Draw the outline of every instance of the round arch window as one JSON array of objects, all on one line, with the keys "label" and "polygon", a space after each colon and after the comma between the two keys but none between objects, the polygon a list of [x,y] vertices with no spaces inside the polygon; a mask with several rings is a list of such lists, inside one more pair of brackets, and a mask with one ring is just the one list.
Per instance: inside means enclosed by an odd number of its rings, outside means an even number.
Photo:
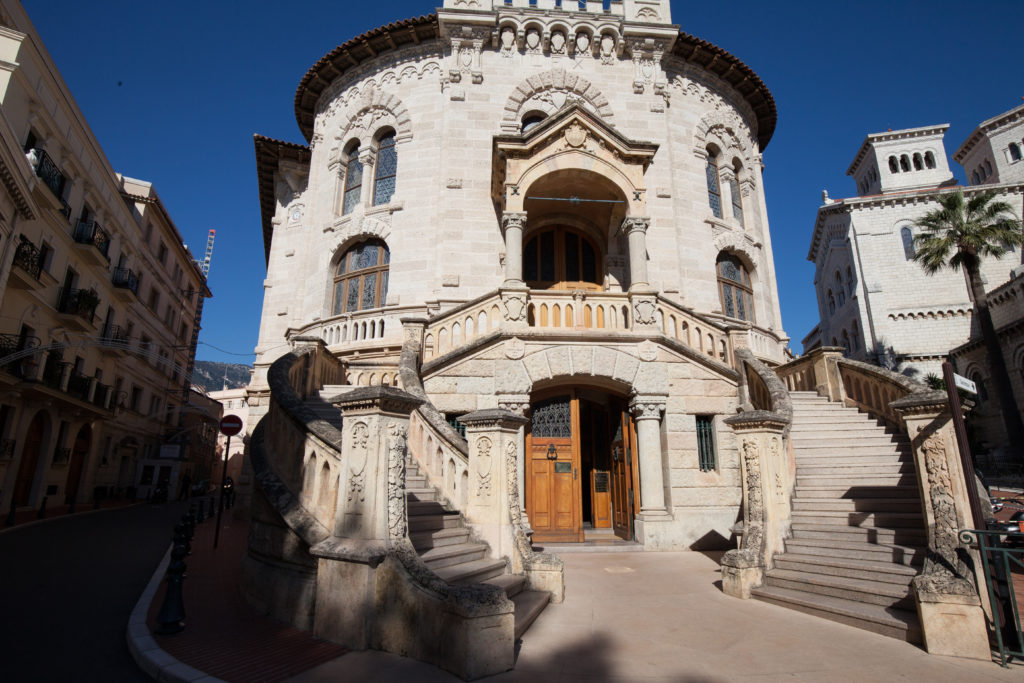
[{"label": "round arch window", "polygon": [[591,240],[580,232],[571,228],[559,227],[544,230],[532,236],[525,245],[523,256],[523,278],[530,287],[558,289],[577,288],[598,290],[602,287],[598,280],[599,266],[597,249]]},{"label": "round arch window", "polygon": [[717,264],[718,279],[723,311],[726,316],[752,322],[753,318],[752,289],[749,274],[740,259],[733,255],[724,252],[718,257]]},{"label": "round arch window", "polygon": [[332,315],[380,307],[384,305],[387,294],[390,254],[387,246],[381,240],[368,240],[352,247],[342,256],[336,267],[334,277],[334,289]]}]

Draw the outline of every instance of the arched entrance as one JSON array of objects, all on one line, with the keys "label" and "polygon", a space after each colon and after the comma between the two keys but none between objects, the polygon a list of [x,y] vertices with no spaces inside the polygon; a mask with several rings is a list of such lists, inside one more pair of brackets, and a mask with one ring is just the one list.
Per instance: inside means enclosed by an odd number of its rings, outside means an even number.
[{"label": "arched entrance", "polygon": [[91,426],[87,424],[80,428],[73,444],[65,489],[65,504],[72,504],[76,501],[80,487],[85,464],[91,445]]},{"label": "arched entrance", "polygon": [[24,506],[29,505],[34,480],[37,471],[47,424],[46,415],[40,410],[32,419],[26,433],[23,451],[15,481],[13,499],[15,506]]},{"label": "arched entrance", "polygon": [[625,398],[598,389],[575,387],[553,389],[536,393],[531,399],[531,423],[527,426],[525,475],[527,511],[534,534],[533,539],[540,542],[582,542],[592,535],[598,537],[612,533],[626,540],[633,540],[633,519],[639,508],[639,480],[635,429]]}]

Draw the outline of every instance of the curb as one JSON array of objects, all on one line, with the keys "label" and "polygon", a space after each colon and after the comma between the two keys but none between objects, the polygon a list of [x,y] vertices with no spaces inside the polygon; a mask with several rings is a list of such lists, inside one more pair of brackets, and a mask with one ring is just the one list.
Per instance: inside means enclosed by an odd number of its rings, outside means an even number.
[{"label": "curb", "polygon": [[221,679],[215,678],[176,659],[161,648],[152,636],[147,623],[147,618],[152,602],[169,565],[172,547],[170,545],[131,613],[126,630],[126,639],[128,648],[133,658],[140,668],[154,680],[171,683],[226,683]]}]

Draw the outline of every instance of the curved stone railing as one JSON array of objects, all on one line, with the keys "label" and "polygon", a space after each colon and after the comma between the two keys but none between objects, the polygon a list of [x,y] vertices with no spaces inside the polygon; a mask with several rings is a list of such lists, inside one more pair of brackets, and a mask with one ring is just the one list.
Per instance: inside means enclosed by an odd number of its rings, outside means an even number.
[{"label": "curved stone railing", "polygon": [[468,344],[478,337],[500,329],[503,321],[498,293],[493,292],[455,307],[431,319],[427,325],[422,342],[422,356],[425,361],[445,354]]},{"label": "curved stone railing", "polygon": [[749,598],[751,589],[762,582],[765,569],[769,567],[775,554],[783,550],[785,539],[791,535],[791,499],[795,485],[795,462],[788,435],[793,415],[792,403],[787,390],[779,378],[748,349],[740,348],[735,351],[747,395],[743,411],[723,421],[736,431],[739,444],[743,496],[742,535],[740,547],[725,554],[722,559],[724,591],[737,597]]},{"label": "curved stone railing", "polygon": [[382,308],[340,314],[316,321],[288,331],[287,337],[293,340],[305,337],[315,337],[323,339],[326,345],[331,346],[338,344],[355,344],[375,342],[380,343],[401,341],[401,317],[424,313],[426,309],[422,306],[393,306]]},{"label": "curved stone railing", "polygon": [[725,328],[710,320],[702,317],[660,296],[657,301],[658,320],[663,334],[712,357],[728,365],[733,365],[733,346],[729,333]]},{"label": "curved stone railing", "polygon": [[627,292],[604,292],[580,290],[570,292],[555,290],[530,290],[529,295],[527,321],[528,326],[532,328],[556,328],[602,330],[627,330],[632,329],[629,296]]},{"label": "curved stone railing", "polygon": [[468,442],[447,421],[430,400],[423,387],[419,372],[419,360],[421,355],[423,331],[427,321],[417,318],[408,318],[402,320],[407,329],[399,363],[399,378],[405,390],[422,401],[410,417],[410,451],[431,483],[449,504],[461,510],[465,510],[465,504],[469,494],[468,485],[460,485],[467,480],[469,451]]},{"label": "curved stone railing", "polygon": [[845,358],[836,358],[844,395],[847,403],[854,403],[858,408],[895,426],[899,426],[902,421],[898,412],[892,404],[898,400],[913,396],[922,400],[943,402],[947,400],[944,392],[932,390],[926,386],[905,376],[877,366]]},{"label": "curved stone railing", "polygon": [[[498,586],[456,586],[448,584],[425,565],[408,538],[405,473],[407,417],[419,400],[390,386],[357,389],[338,397],[352,432],[348,438],[309,409],[304,401],[318,395],[323,380],[337,381],[341,366],[319,339],[276,360],[267,372],[270,395],[268,411],[255,430],[251,442],[251,460],[262,497],[255,505],[244,581],[244,591],[273,616],[355,649],[373,647],[429,661],[468,679],[505,670],[512,665],[513,605]],[[375,593],[370,601],[351,601],[349,595]],[[507,652],[499,645],[508,640]]]}]

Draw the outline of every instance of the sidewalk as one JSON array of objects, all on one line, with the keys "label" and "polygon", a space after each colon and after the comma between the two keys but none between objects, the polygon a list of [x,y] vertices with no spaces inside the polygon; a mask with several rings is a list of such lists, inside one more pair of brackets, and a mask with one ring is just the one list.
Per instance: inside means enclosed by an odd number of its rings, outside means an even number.
[{"label": "sidewalk", "polygon": [[[248,538],[248,522],[233,519],[232,511],[225,511],[217,550],[213,548],[215,517],[197,525],[192,543],[192,554],[185,559],[187,570],[183,587],[186,615],[185,631],[172,636],[153,636],[160,648],[172,657],[210,676],[229,681],[279,681],[341,656],[347,652],[346,648],[315,638],[309,633],[258,614],[242,597],[238,588],[241,566]],[[165,585],[162,581],[149,608],[148,623],[151,631],[156,628],[156,617],[163,602]]]},{"label": "sidewalk", "polygon": [[[566,601],[549,607],[522,639],[515,670],[489,679],[495,681],[665,681],[919,681],[1021,681],[1024,667],[1016,663],[1006,670],[994,663],[933,656],[909,644],[758,601],[732,599],[721,592],[717,553],[635,553],[566,554]],[[255,613],[238,594],[237,585],[248,526],[225,515],[219,549],[212,551],[213,521],[198,524],[184,587],[187,616],[187,630],[175,636],[154,638],[168,655],[190,666],[192,675],[176,680],[199,680],[202,672],[227,681],[292,681],[296,683],[447,681],[460,680],[430,665],[375,651],[352,652]],[[162,601],[162,588],[150,607],[150,627]]]}]

